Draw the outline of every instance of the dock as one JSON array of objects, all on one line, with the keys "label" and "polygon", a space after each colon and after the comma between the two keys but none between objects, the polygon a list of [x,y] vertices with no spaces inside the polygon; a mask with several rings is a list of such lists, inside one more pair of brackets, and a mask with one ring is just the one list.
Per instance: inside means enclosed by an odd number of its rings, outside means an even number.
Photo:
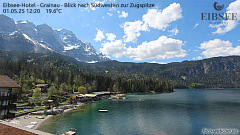
[{"label": "dock", "polygon": [[66,132],[63,134],[61,135],[75,135],[77,133],[73,131],[69,131],[67,132]]},{"label": "dock", "polygon": [[66,132],[63,134],[61,135],[76,135],[77,131],[77,129],[71,128],[70,127],[70,131]]},{"label": "dock", "polygon": [[99,110],[99,112],[108,112],[108,110]]}]

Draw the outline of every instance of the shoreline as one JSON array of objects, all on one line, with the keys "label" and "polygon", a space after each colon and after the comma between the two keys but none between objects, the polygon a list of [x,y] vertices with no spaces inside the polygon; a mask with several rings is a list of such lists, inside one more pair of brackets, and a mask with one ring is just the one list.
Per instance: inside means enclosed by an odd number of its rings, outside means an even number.
[{"label": "shoreline", "polygon": [[[45,121],[55,116],[53,115],[47,115],[44,119],[40,119],[36,117],[42,117],[42,115],[30,115],[26,114],[26,115],[19,116],[14,118],[15,119],[9,120],[5,120],[5,122],[10,124],[13,125],[26,129],[28,129],[40,131],[42,130],[38,130],[38,127]],[[79,107],[87,104],[93,103],[91,102],[87,102],[85,103],[79,103],[76,105],[73,106]],[[68,112],[72,110],[74,110],[74,108],[70,108],[65,110],[61,114]],[[32,126],[31,128],[29,127],[25,127],[28,126]],[[26,116],[30,116],[28,117],[26,119]]]},{"label": "shoreline", "polygon": [[[54,115],[48,115],[49,117],[44,119],[33,128],[34,130],[38,130],[38,127],[44,122],[48,119],[54,117]],[[86,102],[84,103],[80,103],[76,105],[73,106],[76,106],[76,108],[89,104],[94,102]],[[60,115],[64,113],[68,112],[72,110],[74,110],[75,107],[74,108],[70,108],[63,111],[65,112],[58,114],[56,115]],[[39,129],[39,131],[40,131],[40,130]]]},{"label": "shoreline", "polygon": [[[42,130],[38,130],[38,129],[42,123],[43,123],[47,120],[54,117],[54,115],[47,115],[44,119],[40,119],[36,117],[42,117],[42,115],[30,115],[26,114],[26,115],[19,116],[14,118],[15,119],[10,120],[6,120],[4,121],[12,125],[13,125],[27,129],[36,130],[36,131],[40,131]],[[66,109],[61,113],[59,114],[62,114],[68,112],[72,110],[74,110],[74,108],[76,108],[89,104],[94,103],[94,101],[89,101],[85,102],[81,102],[76,105],[72,105],[75,107],[73,108]],[[113,96],[110,97],[119,97],[127,95],[128,94],[117,94]],[[32,125],[32,127],[30,128],[25,126],[30,126]],[[26,116],[30,116],[26,118],[25,118]],[[35,124],[32,124],[33,122]],[[57,115],[59,115],[58,113]]]},{"label": "shoreline", "polygon": [[[47,115],[50,117],[43,119],[42,120],[40,123],[36,124],[36,126],[32,129],[37,130],[38,130],[38,128],[43,122],[52,117],[54,117],[54,115]],[[80,102],[79,104],[73,106],[76,106],[76,108],[89,104],[96,102],[94,101],[90,101],[86,102],[82,102],[84,103]],[[56,114],[58,115],[62,115],[61,114],[68,112],[72,110],[74,110],[74,108],[71,108],[64,110],[64,112],[60,114]],[[128,95],[126,94],[116,94],[115,97],[118,97]],[[113,97],[115,96],[110,96]]]},{"label": "shoreline", "polygon": [[33,129],[36,130],[37,130],[37,129],[43,122],[52,117],[54,117],[54,115],[48,115],[48,116],[37,124],[36,125]]}]

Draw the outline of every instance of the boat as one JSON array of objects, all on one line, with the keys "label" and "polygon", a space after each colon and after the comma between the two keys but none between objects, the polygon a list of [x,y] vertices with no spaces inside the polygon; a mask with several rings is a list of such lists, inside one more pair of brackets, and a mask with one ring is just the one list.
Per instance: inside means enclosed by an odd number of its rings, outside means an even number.
[{"label": "boat", "polygon": [[70,127],[70,131],[66,132],[63,134],[61,135],[76,135],[77,131],[77,129],[71,128]]},{"label": "boat", "polygon": [[99,110],[99,112],[108,112],[108,110]]},{"label": "boat", "polygon": [[43,119],[47,117],[39,116],[35,118],[39,119]]}]

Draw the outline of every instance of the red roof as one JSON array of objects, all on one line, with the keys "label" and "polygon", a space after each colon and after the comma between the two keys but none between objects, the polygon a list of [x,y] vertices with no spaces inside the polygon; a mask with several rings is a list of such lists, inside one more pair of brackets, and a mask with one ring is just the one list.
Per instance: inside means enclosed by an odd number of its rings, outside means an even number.
[{"label": "red roof", "polygon": [[5,75],[0,75],[0,88],[21,88],[21,86],[19,85],[7,76]]},{"label": "red roof", "polygon": [[34,133],[33,133],[23,130],[13,127],[3,124],[0,123],[0,135],[38,135]]}]

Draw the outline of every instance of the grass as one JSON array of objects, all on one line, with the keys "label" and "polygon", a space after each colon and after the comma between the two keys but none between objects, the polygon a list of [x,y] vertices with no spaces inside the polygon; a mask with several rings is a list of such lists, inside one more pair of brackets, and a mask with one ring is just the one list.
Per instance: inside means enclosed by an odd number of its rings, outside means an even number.
[{"label": "grass", "polygon": [[60,105],[64,104],[68,104],[68,101],[63,101],[65,102],[59,103]]},{"label": "grass", "polygon": [[30,112],[42,109],[46,108],[44,107],[35,107],[37,108],[29,109],[24,110],[26,111],[22,111],[18,113],[17,112],[19,111],[11,111],[9,112],[14,113],[18,115],[24,113]]},{"label": "grass", "polygon": [[27,101],[26,103],[17,103],[16,106],[18,107],[28,105]]}]

